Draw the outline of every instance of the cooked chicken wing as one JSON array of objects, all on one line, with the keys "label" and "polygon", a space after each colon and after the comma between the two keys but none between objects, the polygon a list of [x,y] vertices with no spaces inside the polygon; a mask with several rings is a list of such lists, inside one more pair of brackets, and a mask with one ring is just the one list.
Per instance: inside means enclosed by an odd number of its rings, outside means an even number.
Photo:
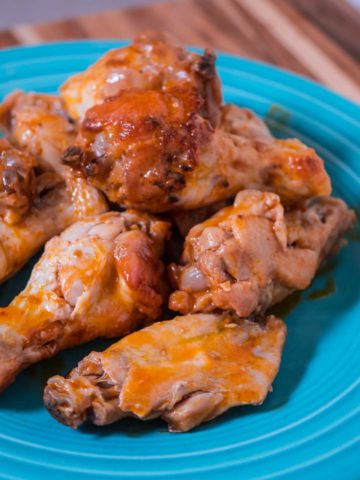
[{"label": "cooked chicken wing", "polygon": [[[12,144],[19,148],[23,149],[35,157],[37,162],[37,166],[40,171],[50,171],[58,173],[65,181],[73,201],[82,204],[76,207],[84,209],[87,202],[88,215],[99,213],[107,208],[101,193],[91,185],[81,176],[62,162],[63,153],[75,140],[77,130],[72,120],[68,117],[61,99],[57,96],[35,93],[27,93],[19,91],[8,96],[0,106],[0,126],[7,135]],[[97,204],[103,205],[100,210]]]},{"label": "cooked chicken wing", "polygon": [[222,100],[220,82],[215,69],[215,56],[209,49],[202,55],[187,51],[173,42],[168,36],[158,33],[145,33],[137,37],[132,44],[126,47],[109,51],[98,61],[84,72],[74,76],[67,80],[61,88],[61,93],[70,114],[75,120],[82,119],[89,108],[119,94],[123,89],[149,89],[167,92],[185,90],[199,99],[201,115],[210,120],[212,124],[216,125],[219,114],[219,107]]},{"label": "cooked chicken wing", "polygon": [[218,308],[233,310],[240,316],[247,316],[264,311],[270,306],[282,300],[293,291],[304,289],[309,285],[323,259],[340,246],[343,233],[353,224],[355,214],[348,209],[342,200],[331,198],[321,198],[285,212],[278,194],[247,190],[238,193],[233,206],[224,208],[208,220],[192,228],[186,239],[182,259],[182,265],[171,264],[170,268],[172,279],[177,290],[170,295],[169,307],[182,313],[197,312],[208,312]]},{"label": "cooked chicken wing", "polygon": [[278,371],[286,332],[285,323],[270,315],[262,325],[224,313],[189,315],[158,323],[128,336],[101,353],[93,352],[83,360],[66,378],[56,376],[49,379],[44,395],[45,405],[56,419],[75,428],[87,419],[98,425],[108,424],[125,417],[134,416],[144,420],[160,417],[168,423],[170,431],[186,431],[219,415],[231,407],[247,404],[262,404]]},{"label": "cooked chicken wing", "polygon": [[104,212],[108,207],[101,193],[93,187],[86,185],[84,180],[70,174],[66,183],[61,176],[53,171],[42,171],[33,156],[15,148],[5,139],[0,139],[0,283],[12,275],[26,263],[48,239],[59,233],[71,224],[82,218]]},{"label": "cooked chicken wing", "polygon": [[75,126],[66,113],[62,100],[54,95],[50,95],[17,91],[9,95],[0,106],[0,127],[7,135],[12,144],[19,148],[24,149],[35,157],[40,168],[47,171],[52,170],[62,174],[65,167],[61,161],[62,154],[74,141],[77,133]]},{"label": "cooked chicken wing", "polygon": [[[236,107],[231,107],[223,115],[224,127],[215,129],[197,113],[197,98],[179,90],[176,95],[150,90],[126,90],[116,97],[92,108],[87,111],[75,146],[69,148],[63,157],[66,163],[82,173],[92,184],[104,192],[111,201],[127,206],[157,212],[172,210],[189,210],[205,206],[233,196],[241,189],[250,187],[277,192],[285,203],[293,203],[305,198],[330,194],[331,186],[322,161],[313,150],[295,139],[277,140],[272,138],[260,120]],[[229,133],[226,128],[237,133]]]},{"label": "cooked chicken wing", "polygon": [[49,239],[63,230],[72,223],[87,216],[102,213],[108,209],[107,203],[100,192],[82,177],[61,162],[63,152],[75,138],[75,128],[66,116],[61,100],[55,96],[17,92],[7,97],[0,107],[0,126],[8,135],[13,146],[6,140],[0,140],[0,277],[0,282],[14,273]]},{"label": "cooked chicken wing", "polygon": [[168,233],[168,224],[134,211],[120,213],[112,212],[89,218],[73,225],[47,243],[44,253],[35,267],[24,291],[14,299],[8,307],[0,308],[0,391],[13,381],[17,373],[30,364],[51,356],[60,350],[101,337],[118,337],[129,332],[142,325],[145,320],[154,320],[159,316],[164,295],[162,279],[163,267],[160,259],[164,241]]}]

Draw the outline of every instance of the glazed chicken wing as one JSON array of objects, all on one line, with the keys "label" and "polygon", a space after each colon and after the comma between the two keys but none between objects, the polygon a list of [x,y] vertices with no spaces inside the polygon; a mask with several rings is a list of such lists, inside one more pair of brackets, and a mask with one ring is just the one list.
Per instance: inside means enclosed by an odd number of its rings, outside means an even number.
[{"label": "glazed chicken wing", "polygon": [[36,162],[33,156],[15,149],[11,145],[6,139],[0,139],[0,216],[7,223],[15,223],[23,218],[29,210],[36,194],[36,181],[35,170]]},{"label": "glazed chicken wing", "polygon": [[63,230],[72,223],[87,216],[102,213],[108,209],[107,203],[101,193],[78,174],[61,162],[62,154],[75,138],[75,128],[66,115],[61,100],[55,96],[39,94],[27,94],[19,91],[7,97],[0,107],[0,126],[7,134],[10,141],[0,140],[0,282],[16,272],[46,241]]},{"label": "glazed chicken wing", "polygon": [[282,140],[273,139],[262,122],[247,111],[234,107],[226,109],[222,117],[223,126],[214,129],[199,113],[198,99],[187,92],[179,90],[176,94],[147,90],[128,90],[107,101],[88,110],[82,123],[76,144],[68,149],[64,156],[64,162],[79,171],[95,186],[104,192],[111,201],[126,206],[156,212],[175,210],[191,210],[233,197],[239,190],[249,187],[273,191],[279,194],[284,202],[289,204],[315,196],[328,195],[332,189],[322,161],[313,150],[296,139]]},{"label": "glazed chicken wing", "polygon": [[0,106],[0,127],[7,135],[12,144],[19,148],[24,149],[36,158],[39,167],[44,171],[52,170],[62,174],[65,167],[61,161],[62,154],[74,141],[77,133],[75,126],[66,113],[63,102],[58,96],[34,93],[27,93],[18,91],[9,95]]},{"label": "glazed chicken wing", "polygon": [[348,209],[342,200],[331,198],[321,198],[285,212],[278,194],[247,190],[238,193],[234,205],[223,209],[206,221],[192,228],[186,239],[181,265],[172,264],[170,268],[172,279],[177,290],[171,294],[169,302],[170,308],[181,313],[208,312],[217,308],[233,310],[240,316],[247,316],[264,311],[270,306],[280,301],[295,290],[305,289],[310,283],[323,259],[339,247],[343,234],[354,222],[354,213]]},{"label": "glazed chicken wing", "polygon": [[215,70],[215,56],[209,49],[202,55],[189,52],[176,44],[164,34],[154,33],[145,33],[137,37],[132,44],[126,47],[109,51],[97,62],[85,71],[68,79],[61,89],[61,93],[70,114],[75,120],[82,119],[89,108],[119,94],[123,89],[132,89],[155,90],[169,92],[180,90],[185,90],[201,100],[200,114],[210,120],[212,124],[216,125],[219,114],[219,107],[222,101],[221,94],[220,81]]},{"label": "glazed chicken wing", "polygon": [[45,404],[52,415],[62,423],[75,427],[88,420],[98,425],[108,424],[125,417],[134,416],[144,420],[160,417],[168,423],[170,431],[186,431],[219,415],[231,407],[247,404],[262,404],[278,371],[287,328],[282,321],[272,316],[267,317],[262,325],[224,313],[190,315],[152,325],[121,340],[102,353],[92,352],[65,378],[56,376],[49,379],[44,396]]},{"label": "glazed chicken wing", "polygon": [[168,231],[168,224],[150,217],[146,214],[129,211],[121,213],[113,212],[89,218],[73,225],[47,243],[44,253],[35,267],[24,291],[13,300],[9,306],[0,309],[0,391],[13,381],[17,373],[30,364],[51,356],[60,350],[101,337],[118,337],[137,328],[146,320],[154,320],[159,316],[164,295],[162,280],[163,267],[160,258]]},{"label": "glazed chicken wing", "polygon": [[27,93],[19,91],[8,96],[0,107],[0,126],[7,135],[12,144],[26,151],[35,157],[38,169],[42,171],[50,171],[55,172],[63,178],[76,209],[83,210],[86,215],[98,214],[108,209],[101,193],[81,176],[62,162],[63,152],[75,141],[77,130],[73,122],[66,113],[62,100],[58,96],[35,93]]}]

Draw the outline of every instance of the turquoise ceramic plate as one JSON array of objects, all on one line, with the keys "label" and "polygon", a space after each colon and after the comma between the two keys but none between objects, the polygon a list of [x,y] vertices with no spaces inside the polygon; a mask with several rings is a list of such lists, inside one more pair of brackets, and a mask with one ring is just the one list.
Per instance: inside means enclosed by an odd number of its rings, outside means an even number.
[{"label": "turquoise ceramic plate", "polygon": [[[274,385],[274,391],[261,407],[238,408],[188,434],[169,434],[160,420],[144,423],[128,420],[103,428],[86,427],[76,432],[59,424],[49,416],[42,404],[42,390],[47,377],[54,373],[64,373],[95,345],[63,353],[55,359],[30,368],[0,398],[0,478],[69,480],[119,478],[139,479],[152,478],[212,480],[217,479],[325,479],[358,480],[360,476],[359,448],[360,416],[359,412],[360,396],[359,374],[360,356],[360,253],[359,232],[355,232],[341,253],[301,296],[300,302],[290,305],[287,312],[288,336],[281,369]],[[226,100],[253,109],[267,120],[278,135],[299,137],[316,148],[326,161],[326,166],[333,180],[335,194],[342,197],[353,207],[360,206],[360,107],[307,80],[266,65],[220,53],[218,63]],[[65,43],[7,50],[0,53],[0,97],[16,89],[52,92],[70,75],[85,68],[109,48],[117,46],[119,42],[96,42]],[[30,266],[0,288],[3,305],[23,286],[30,271]]]}]

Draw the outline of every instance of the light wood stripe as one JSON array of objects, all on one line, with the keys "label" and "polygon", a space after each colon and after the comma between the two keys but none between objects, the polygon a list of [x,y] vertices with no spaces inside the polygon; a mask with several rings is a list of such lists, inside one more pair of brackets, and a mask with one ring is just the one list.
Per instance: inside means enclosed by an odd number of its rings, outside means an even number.
[{"label": "light wood stripe", "polygon": [[21,24],[12,28],[12,32],[16,38],[19,42],[25,45],[40,43],[44,40],[41,34],[37,32],[36,28],[37,27],[25,24]]},{"label": "light wood stripe", "polygon": [[342,91],[360,103],[360,91],[355,82],[344,74],[330,58],[305,36],[301,32],[275,5],[268,0],[261,0],[261,8],[257,8],[258,3],[251,0],[241,0],[242,5],[245,5],[247,9],[257,16],[259,20],[263,23],[264,27],[270,30],[274,36],[287,46],[287,47],[294,55],[301,62],[318,78],[324,83],[337,91],[338,86],[342,84]]},{"label": "light wood stripe", "polygon": [[[345,74],[351,78],[360,80],[360,66],[358,62],[353,60],[349,55],[345,54],[341,47],[332,41],[321,31],[289,3],[289,0],[272,0],[292,22],[294,22],[301,31],[314,43],[333,60],[333,61]],[[360,39],[360,22],[358,34]],[[359,80],[357,83],[359,88]],[[358,58],[360,61],[360,55]]]}]

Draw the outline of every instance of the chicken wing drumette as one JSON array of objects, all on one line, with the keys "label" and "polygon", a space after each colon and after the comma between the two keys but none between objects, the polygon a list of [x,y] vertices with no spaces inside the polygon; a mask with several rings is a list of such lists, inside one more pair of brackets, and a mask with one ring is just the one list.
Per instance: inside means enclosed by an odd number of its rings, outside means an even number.
[{"label": "chicken wing drumette", "polygon": [[121,92],[118,96],[88,110],[82,123],[76,144],[68,149],[64,156],[64,161],[84,175],[95,186],[102,190],[112,202],[136,208],[157,212],[172,210],[189,210],[205,206],[233,196],[241,189],[249,187],[277,192],[285,203],[290,204],[306,198],[330,194],[331,186],[322,161],[313,150],[296,139],[284,140],[273,139],[262,122],[248,112],[234,107],[227,109],[223,116],[223,127],[214,128],[199,113],[199,98],[186,91],[178,90],[176,94],[151,90],[127,90]]},{"label": "chicken wing drumette", "polygon": [[216,125],[222,100],[220,82],[215,69],[215,56],[209,49],[202,55],[187,51],[175,43],[167,35],[156,33],[145,33],[137,37],[132,44],[124,48],[115,49],[108,52],[98,61],[85,71],[68,79],[61,89],[61,93],[69,113],[75,120],[82,119],[89,108],[119,94],[123,89],[133,89],[156,90],[170,93],[179,89],[184,90],[202,99],[200,114]]},{"label": "chicken wing drumette", "polygon": [[160,259],[164,241],[168,233],[168,224],[150,217],[146,214],[132,211],[122,213],[112,212],[89,218],[73,225],[47,243],[44,253],[35,267],[24,291],[13,300],[9,306],[0,309],[0,391],[13,381],[17,373],[30,364],[53,355],[58,351],[100,337],[119,337],[142,325],[145,320],[153,321],[159,316],[164,295],[162,279],[163,267]]},{"label": "chicken wing drumette", "polygon": [[343,234],[354,222],[354,213],[339,199],[324,197],[285,212],[277,194],[246,190],[237,195],[233,206],[226,207],[209,219],[191,229],[186,239],[181,265],[171,264],[170,271],[174,285],[177,290],[171,294],[169,302],[170,308],[181,313],[208,312],[218,308],[233,310],[240,316],[247,316],[264,311],[270,306],[280,301],[295,290],[305,289],[310,283],[324,258],[337,250],[341,243]]},{"label": "chicken wing drumette", "polygon": [[101,353],[93,352],[88,356],[65,378],[56,376],[49,379],[44,396],[45,404],[52,415],[62,423],[75,427],[88,420],[98,425],[108,424],[125,417],[133,416],[143,420],[160,417],[168,423],[170,431],[187,431],[203,422],[210,420],[233,406],[262,403],[270,389],[279,367],[286,330],[284,323],[271,315],[261,324],[238,318],[227,313],[190,315],[155,324],[128,336]]}]

